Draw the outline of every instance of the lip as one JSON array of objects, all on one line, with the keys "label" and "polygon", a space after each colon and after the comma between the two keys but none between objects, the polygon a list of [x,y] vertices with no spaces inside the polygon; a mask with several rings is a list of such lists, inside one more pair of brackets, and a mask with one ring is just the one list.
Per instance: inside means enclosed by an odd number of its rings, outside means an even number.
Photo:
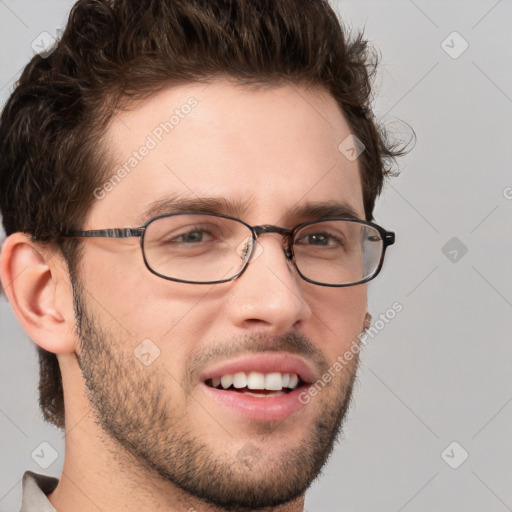
[{"label": "lip", "polygon": [[[222,362],[207,369],[200,376],[200,386],[208,397],[217,403],[230,409],[239,415],[254,421],[275,421],[282,420],[299,411],[306,405],[299,400],[299,396],[307,389],[309,385],[317,380],[314,367],[305,360],[293,354],[280,352],[264,352],[266,353],[253,354]],[[219,378],[227,374],[234,374],[242,371],[248,373],[252,371],[267,373],[277,372],[284,373],[296,373],[300,378],[299,387],[280,396],[252,397],[238,391],[217,389],[205,384],[206,379]]]},{"label": "lip", "polygon": [[307,389],[308,385],[302,385],[290,392],[281,396],[260,398],[249,396],[237,391],[220,390],[209,386],[203,382],[200,386],[210,399],[232,410],[239,415],[254,421],[276,421],[283,420],[292,414],[301,410],[306,404],[299,401],[299,396]]},{"label": "lip", "polygon": [[238,372],[244,372],[248,373],[252,371],[264,373],[271,373],[275,372],[286,373],[294,373],[298,375],[303,383],[309,384],[315,382],[317,379],[316,373],[313,367],[303,359],[295,355],[281,352],[264,352],[266,353],[254,354],[222,362],[207,369],[201,374],[200,379],[203,384],[207,380],[213,378],[220,378],[224,375],[229,374],[234,374]]}]

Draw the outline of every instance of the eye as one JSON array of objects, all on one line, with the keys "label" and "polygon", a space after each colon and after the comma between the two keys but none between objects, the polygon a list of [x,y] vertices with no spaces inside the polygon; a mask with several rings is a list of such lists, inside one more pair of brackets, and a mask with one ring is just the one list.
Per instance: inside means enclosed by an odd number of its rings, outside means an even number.
[{"label": "eye", "polygon": [[208,231],[201,229],[195,229],[187,232],[174,237],[168,240],[168,244],[173,242],[189,244],[199,243],[211,240],[212,236]]},{"label": "eye", "polygon": [[173,229],[169,229],[161,233],[161,238],[160,243],[169,246],[186,246],[190,247],[216,243],[224,240],[224,232],[221,227],[211,223],[202,223],[200,224],[190,224],[177,227],[169,226]]},{"label": "eye", "polygon": [[341,239],[329,233],[325,232],[310,232],[302,235],[296,240],[295,244],[308,245],[321,247],[334,246],[332,245],[342,246],[343,244]]}]

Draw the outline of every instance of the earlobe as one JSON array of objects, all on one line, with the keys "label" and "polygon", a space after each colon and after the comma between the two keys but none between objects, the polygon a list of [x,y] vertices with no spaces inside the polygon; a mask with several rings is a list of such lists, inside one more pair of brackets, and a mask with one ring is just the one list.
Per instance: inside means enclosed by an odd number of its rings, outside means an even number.
[{"label": "earlobe", "polygon": [[[57,303],[57,288],[65,286],[65,274],[58,269],[57,257],[54,252],[31,240],[29,236],[23,233],[14,233],[5,240],[0,257],[0,277],[4,291],[19,321],[24,329],[32,340],[47,351],[59,354],[74,352],[74,343],[72,326],[74,322],[72,315],[72,308],[63,311],[62,304]],[[69,300],[72,305],[72,295]]]},{"label": "earlobe", "polygon": [[364,326],[364,330],[368,330],[371,325],[372,316],[371,315],[368,311],[365,315]]}]

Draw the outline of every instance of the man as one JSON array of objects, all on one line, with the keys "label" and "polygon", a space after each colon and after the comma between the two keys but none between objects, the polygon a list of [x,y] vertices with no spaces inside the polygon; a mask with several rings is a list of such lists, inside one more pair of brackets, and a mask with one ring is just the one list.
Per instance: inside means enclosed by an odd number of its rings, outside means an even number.
[{"label": "man", "polygon": [[37,346],[40,359],[40,402],[45,419],[66,432],[66,456],[60,480],[26,472],[22,510],[182,511],[273,510],[292,512],[303,510],[305,493],[327,460],[349,404],[362,334],[369,324],[366,283],[380,272],[386,247],[393,243],[394,235],[373,223],[373,207],[396,152],[375,123],[369,105],[373,64],[362,36],[348,40],[328,3],[320,1],[135,1],[83,0],[75,4],[60,42],[48,55],[32,58],[4,109],[0,131],[0,202],[6,234],[0,261],[2,285],[21,324]]}]

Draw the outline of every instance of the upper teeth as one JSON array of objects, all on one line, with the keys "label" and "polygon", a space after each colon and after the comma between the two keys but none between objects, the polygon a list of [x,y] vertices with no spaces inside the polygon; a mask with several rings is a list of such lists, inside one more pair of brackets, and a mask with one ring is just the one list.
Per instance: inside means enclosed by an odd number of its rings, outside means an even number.
[{"label": "upper teeth", "polygon": [[284,388],[296,389],[299,379],[298,375],[293,373],[286,373],[274,372],[265,374],[253,371],[248,373],[244,372],[238,372],[234,374],[228,374],[224,375],[220,378],[212,378],[212,386],[217,388],[221,386],[226,389],[232,385],[236,388],[241,388],[275,390],[279,391]]}]

